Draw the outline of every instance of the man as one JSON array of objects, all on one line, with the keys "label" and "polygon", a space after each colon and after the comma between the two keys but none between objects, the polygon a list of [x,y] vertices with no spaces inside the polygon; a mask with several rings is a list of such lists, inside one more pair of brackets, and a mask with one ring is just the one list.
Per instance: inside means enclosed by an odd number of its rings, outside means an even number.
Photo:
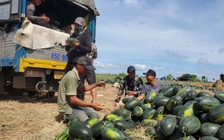
[{"label": "man", "polygon": [[[85,26],[85,19],[81,17],[77,17],[74,22],[74,33],[69,37],[71,38],[75,38],[77,42],[73,43],[68,41],[70,40],[66,40],[66,44],[67,44],[66,48],[65,48],[67,52],[68,60],[65,71],[66,73],[72,69],[74,64],[75,66],[77,62],[76,62],[79,57],[84,56],[85,56],[93,51],[92,50],[91,44],[92,46],[91,39],[91,32],[88,30],[84,30]],[[80,78],[82,83],[84,84],[85,79],[86,79],[89,85],[90,85],[96,82],[95,69],[91,70],[85,75],[82,75]],[[93,98],[93,102],[96,102],[96,90],[94,87],[91,91],[92,96]],[[84,93],[80,93],[78,97],[83,100],[84,100]]]},{"label": "man", "polygon": [[92,65],[91,59],[85,56],[81,56],[77,61],[77,65],[70,71],[65,75],[63,77],[60,83],[58,91],[58,99],[57,103],[59,114],[60,115],[56,118],[58,119],[67,120],[67,121],[74,117],[76,117],[83,121],[87,120],[89,117],[94,116],[100,117],[98,111],[102,109],[101,105],[96,102],[89,103],[82,100],[77,97],[79,93],[83,93],[84,92],[92,89],[96,87],[100,87],[105,86],[105,82],[101,81],[90,85],[84,86],[82,82],[80,80],[80,76],[87,74],[90,70],[94,70],[95,69]]},{"label": "man", "polygon": [[26,16],[28,17],[28,21],[29,19],[32,23],[36,24],[49,28],[51,28],[50,24],[48,22],[50,21],[49,17],[48,17],[44,14],[40,16],[34,16],[35,10],[35,6],[37,6],[41,5],[42,1],[43,0],[29,0],[31,1],[27,1],[27,7],[26,11],[27,9]]},{"label": "man", "polygon": [[70,36],[70,40],[71,38],[77,41],[73,42],[70,42],[68,38],[66,41],[66,46],[65,48],[67,52],[68,60],[65,71],[66,73],[72,69],[74,64],[75,66],[77,63],[77,59],[82,56],[86,56],[88,54],[86,53],[91,53],[91,32],[88,30],[85,31],[84,29],[85,25],[85,21],[84,18],[80,17],[77,17],[74,22],[75,27],[74,25],[75,30],[73,34]]},{"label": "man", "polygon": [[137,97],[139,100],[140,100],[144,99],[147,93],[151,91],[154,91],[158,93],[158,92],[164,85],[164,84],[156,80],[156,72],[154,70],[150,69],[145,73],[142,74],[146,75],[146,79],[147,81],[143,86],[141,91],[141,95]]},{"label": "man", "polygon": [[[86,80],[89,85],[90,85],[96,82],[96,77],[95,70],[90,70],[85,76],[81,77],[82,82],[84,83],[85,81]],[[97,57],[98,52],[97,54],[97,48],[95,44],[93,42],[91,45],[91,53],[87,53],[87,58],[88,56],[91,60],[93,65],[94,59],[98,58]],[[93,102],[97,102],[96,95],[97,97],[97,90],[98,89],[94,88],[90,90],[92,96]],[[84,99],[84,93],[82,98]]]},{"label": "man", "polygon": [[127,73],[129,74],[122,79],[120,87],[118,91],[118,96],[115,100],[115,102],[119,102],[122,96],[124,91],[125,91],[125,96],[128,97],[135,97],[139,96],[143,85],[143,82],[141,78],[136,76],[135,72],[136,70],[134,66],[129,66],[127,69]]}]

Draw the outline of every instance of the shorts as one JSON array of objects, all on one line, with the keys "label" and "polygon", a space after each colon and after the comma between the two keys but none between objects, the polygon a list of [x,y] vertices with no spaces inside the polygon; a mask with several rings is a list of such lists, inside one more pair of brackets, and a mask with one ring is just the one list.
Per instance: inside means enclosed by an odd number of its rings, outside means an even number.
[{"label": "shorts", "polygon": [[[83,77],[82,78],[83,84],[84,82],[85,78],[87,82],[89,85],[96,83],[96,79],[95,70],[91,70]],[[84,79],[83,80],[83,78],[84,78]]]},{"label": "shorts", "polygon": [[[95,70],[93,70],[89,71],[85,76],[80,77],[80,80],[84,86],[84,81],[86,80],[89,86],[90,85],[96,83],[96,79]],[[83,93],[78,93],[77,96],[79,99],[84,100],[85,96],[85,95],[84,91]]]}]

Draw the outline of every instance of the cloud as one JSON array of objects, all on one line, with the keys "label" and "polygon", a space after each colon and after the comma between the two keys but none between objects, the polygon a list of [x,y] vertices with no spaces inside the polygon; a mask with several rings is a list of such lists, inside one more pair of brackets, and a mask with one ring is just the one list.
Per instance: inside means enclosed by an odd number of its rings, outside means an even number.
[{"label": "cloud", "polygon": [[183,55],[178,54],[178,52],[171,50],[166,50],[165,53],[166,54],[169,56],[175,57],[179,59],[186,59],[187,57]]},{"label": "cloud", "polygon": [[119,0],[115,0],[117,1],[114,1],[115,6],[119,6],[120,5],[120,1]]},{"label": "cloud", "polygon": [[[198,53],[201,55],[206,55],[206,53],[202,52]],[[211,50],[211,52],[212,52],[212,51]]]},{"label": "cloud", "polygon": [[95,67],[104,68],[109,68],[107,69],[114,68],[120,68],[120,66],[119,65],[109,64],[105,64],[98,61],[94,61],[94,65]]},{"label": "cloud", "polygon": [[224,47],[219,49],[218,48],[218,52],[221,53],[219,54],[224,53]]},{"label": "cloud", "polygon": [[[118,7],[122,7],[123,9],[127,8],[131,8],[129,7],[134,8],[139,8],[143,5],[141,4],[145,2],[141,0],[142,1],[138,0],[111,0],[113,1],[109,0],[108,8],[106,9],[113,7],[113,6]],[[108,2],[108,1],[104,0],[104,1]],[[111,3],[112,1],[112,5]]]},{"label": "cloud", "polygon": [[129,5],[138,5],[140,3],[139,0],[124,0],[124,4]]},{"label": "cloud", "polygon": [[137,64],[133,65],[137,68],[135,69],[144,70],[148,70],[149,68],[149,66],[147,65]]},{"label": "cloud", "polygon": [[[94,64],[95,67],[104,68],[114,69],[115,67],[115,69],[118,68],[124,69],[128,67],[130,65],[122,64],[118,64],[114,65],[116,64],[110,64],[112,63],[108,64],[107,64],[97,61],[95,61]],[[137,69],[142,71],[143,70],[144,71],[149,69],[150,67],[148,65],[142,64],[133,64],[133,66]],[[158,67],[155,67],[155,69],[161,69],[163,68]]]},{"label": "cloud", "polygon": [[211,68],[209,67],[207,68],[203,68],[199,69],[199,71],[197,75],[197,76],[201,77],[202,76],[206,76],[206,79],[207,77],[209,81],[213,81],[213,77],[215,80],[219,80],[220,78],[220,74],[223,72],[222,69],[219,70],[215,68]]},{"label": "cloud", "polygon": [[142,8],[145,4],[145,1],[143,0],[122,0],[125,6],[127,6],[127,8],[138,9]]},{"label": "cloud", "polygon": [[164,70],[164,67],[155,67],[152,69],[156,71],[157,70]]},{"label": "cloud", "polygon": [[198,59],[198,60],[197,64],[202,65],[210,65],[211,63],[205,58],[202,58]]}]

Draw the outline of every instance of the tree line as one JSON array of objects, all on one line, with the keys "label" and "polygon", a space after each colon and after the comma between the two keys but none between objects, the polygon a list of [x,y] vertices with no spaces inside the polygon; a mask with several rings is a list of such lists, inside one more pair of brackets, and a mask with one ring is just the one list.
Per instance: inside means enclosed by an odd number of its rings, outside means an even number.
[{"label": "tree line", "polygon": [[[191,74],[183,74],[182,76],[175,78],[174,77],[172,74],[168,74],[168,75],[161,78],[159,79],[162,80],[173,80],[182,81],[199,82],[208,82],[208,78],[206,76],[198,77],[197,75]],[[97,74],[97,79],[99,80],[103,80],[107,83],[112,83],[117,82],[119,83],[122,79],[123,77],[127,75],[126,73],[122,72],[123,73],[115,74]],[[224,74],[221,74],[220,77],[220,81],[221,79],[223,83],[224,81]],[[140,77],[142,78],[145,83],[146,81],[144,76],[143,76]],[[214,77],[212,80],[215,81]]]}]

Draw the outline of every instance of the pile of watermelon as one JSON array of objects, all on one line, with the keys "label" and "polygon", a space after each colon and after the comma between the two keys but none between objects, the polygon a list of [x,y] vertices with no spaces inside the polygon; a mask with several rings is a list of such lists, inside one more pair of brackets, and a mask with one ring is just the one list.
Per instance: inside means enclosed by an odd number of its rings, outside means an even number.
[{"label": "pile of watermelon", "polygon": [[197,92],[191,87],[186,85],[185,86],[177,85],[167,85],[157,93],[152,91],[147,94],[144,100],[140,101],[135,98],[125,98],[121,100],[125,105],[121,108],[115,110],[108,114],[101,120],[95,117],[90,118],[84,122],[82,122],[75,118],[69,121],[68,126],[60,136],[56,137],[56,140],[62,139],[66,139],[99,140],[129,140],[134,139],[131,133],[140,126],[144,129],[144,136],[148,137],[148,139],[163,140],[224,140],[224,91],[215,91],[214,96],[205,91]]}]

